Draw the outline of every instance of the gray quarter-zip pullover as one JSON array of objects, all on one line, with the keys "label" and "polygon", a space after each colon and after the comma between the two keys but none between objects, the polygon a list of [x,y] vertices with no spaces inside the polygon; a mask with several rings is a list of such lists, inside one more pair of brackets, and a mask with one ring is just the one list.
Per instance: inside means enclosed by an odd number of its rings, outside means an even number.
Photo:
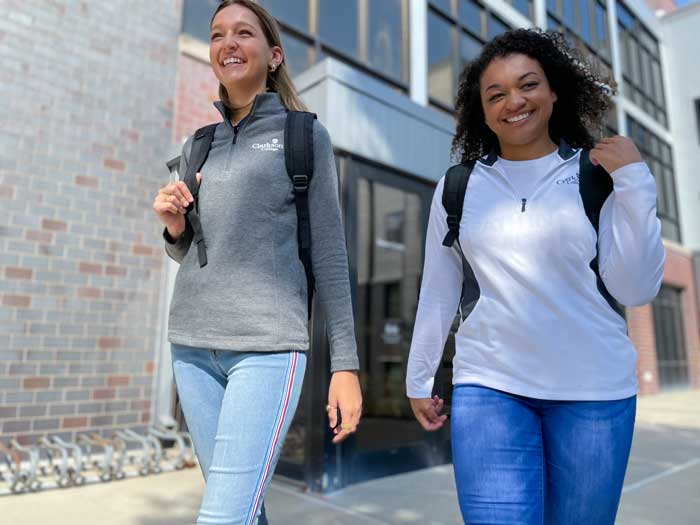
[{"label": "gray quarter-zip pullover", "polygon": [[[209,156],[201,170],[202,180],[199,195],[199,213],[207,249],[208,264],[200,268],[196,249],[190,250],[192,233],[189,227],[175,243],[166,242],[166,252],[180,264],[171,304],[168,337],[170,342],[195,347],[242,351],[305,351],[309,348],[306,275],[298,255],[297,218],[292,185],[286,172],[284,150],[285,110],[276,92],[257,95],[250,115],[234,130],[222,103],[215,103],[225,120],[217,126]],[[311,230],[311,256],[318,297],[325,314],[330,345],[332,371],[357,369],[358,365],[344,232],[341,220],[335,162],[330,138],[325,128],[317,120],[314,124],[314,170],[309,189],[309,203]],[[185,174],[192,143],[191,137],[183,148],[180,167],[181,178]]]}]

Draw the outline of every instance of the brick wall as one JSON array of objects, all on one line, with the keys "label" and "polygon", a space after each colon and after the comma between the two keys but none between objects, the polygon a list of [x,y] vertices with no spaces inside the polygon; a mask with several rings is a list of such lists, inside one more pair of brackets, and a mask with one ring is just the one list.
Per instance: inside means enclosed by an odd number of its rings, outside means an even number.
[{"label": "brick wall", "polygon": [[[694,262],[691,254],[666,242],[666,263],[664,271],[664,284],[682,289],[682,307],[686,349],[689,360],[691,387],[700,388],[700,328]],[[639,354],[637,370],[641,395],[657,393],[659,389],[653,310],[651,304],[645,306],[627,309],[627,319],[630,336]]]},{"label": "brick wall", "polygon": [[158,186],[168,177],[163,163],[172,150],[174,93],[181,0],[160,0],[145,2],[102,2],[62,0],[34,2],[3,0],[0,35],[0,203],[3,213],[0,229],[0,432],[4,440],[15,437],[26,443],[49,431],[73,439],[76,432],[140,425],[149,421],[163,259],[158,226],[150,204]]},{"label": "brick wall", "polygon": [[211,123],[221,121],[221,114],[213,107],[213,102],[219,100],[218,91],[219,84],[208,62],[183,54],[178,57],[178,72],[177,93],[175,115],[175,136],[178,142],[182,142],[197,129],[202,126]]}]

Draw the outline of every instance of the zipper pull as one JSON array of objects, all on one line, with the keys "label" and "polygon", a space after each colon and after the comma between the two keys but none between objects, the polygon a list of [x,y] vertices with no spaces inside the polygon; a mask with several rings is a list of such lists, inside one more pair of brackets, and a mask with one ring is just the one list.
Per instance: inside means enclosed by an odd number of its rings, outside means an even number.
[{"label": "zipper pull", "polygon": [[526,209],[526,199],[524,198],[520,200],[522,201],[521,213],[522,212],[524,213]]}]

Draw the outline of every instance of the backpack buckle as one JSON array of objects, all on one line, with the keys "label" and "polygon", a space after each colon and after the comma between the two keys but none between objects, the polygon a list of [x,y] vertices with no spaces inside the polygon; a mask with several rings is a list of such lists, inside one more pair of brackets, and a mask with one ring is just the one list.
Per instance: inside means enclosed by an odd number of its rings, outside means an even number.
[{"label": "backpack buckle", "polygon": [[298,175],[293,175],[292,180],[295,191],[306,191],[308,188],[308,176],[305,174]]},{"label": "backpack buckle", "polygon": [[459,229],[459,223],[458,219],[456,215],[448,215],[447,218],[447,222],[449,230],[455,230]]}]

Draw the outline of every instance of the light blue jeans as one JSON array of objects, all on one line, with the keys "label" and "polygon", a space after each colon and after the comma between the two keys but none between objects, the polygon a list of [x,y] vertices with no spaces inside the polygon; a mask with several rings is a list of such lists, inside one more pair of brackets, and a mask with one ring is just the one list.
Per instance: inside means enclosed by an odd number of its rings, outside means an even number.
[{"label": "light blue jeans", "polygon": [[306,364],[305,352],[241,352],[195,348],[173,344],[171,348],[174,375],[183,411],[206,482],[205,492],[196,525],[258,525],[264,522],[261,512],[263,497],[279,457],[283,442],[294,415],[301,391]]},{"label": "light blue jeans", "polygon": [[614,525],[630,450],[636,410],[636,397],[611,401],[551,401],[528,398],[476,385],[456,385],[453,392],[451,415],[453,459],[459,503],[466,524],[472,525]]}]

